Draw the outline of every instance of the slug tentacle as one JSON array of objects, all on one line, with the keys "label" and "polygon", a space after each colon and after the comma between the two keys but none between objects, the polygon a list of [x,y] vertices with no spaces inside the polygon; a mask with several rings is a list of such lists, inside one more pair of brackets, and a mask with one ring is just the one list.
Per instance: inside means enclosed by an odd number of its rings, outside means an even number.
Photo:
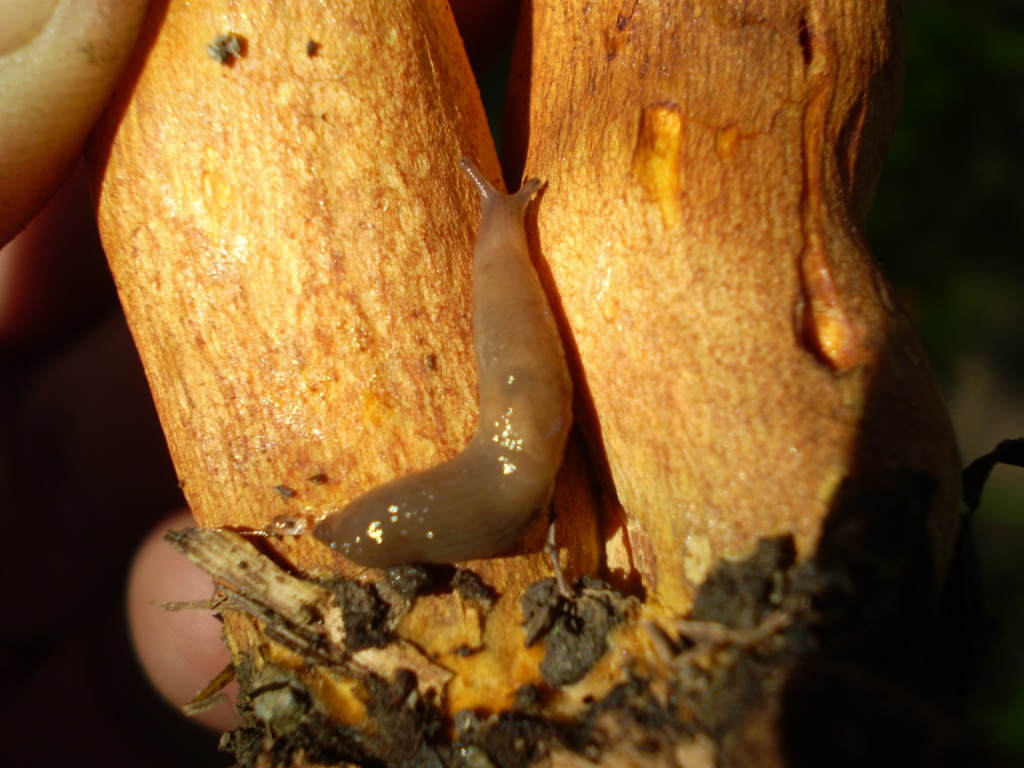
[{"label": "slug tentacle", "polygon": [[440,465],[381,485],[324,518],[313,533],[347,558],[366,566],[384,567],[409,562],[444,563],[495,555],[512,547],[550,500],[571,423],[571,382],[554,318],[529,257],[523,222],[526,207],[543,183],[530,178],[515,195],[503,194],[490,185],[466,157],[459,162],[481,197],[481,220],[473,257],[473,335],[477,362],[480,415],[479,428],[461,453]]},{"label": "slug tentacle", "polygon": [[477,190],[482,200],[497,196],[501,194],[486,180],[477,168],[473,164],[468,157],[464,156],[459,161],[460,169],[466,173]]}]

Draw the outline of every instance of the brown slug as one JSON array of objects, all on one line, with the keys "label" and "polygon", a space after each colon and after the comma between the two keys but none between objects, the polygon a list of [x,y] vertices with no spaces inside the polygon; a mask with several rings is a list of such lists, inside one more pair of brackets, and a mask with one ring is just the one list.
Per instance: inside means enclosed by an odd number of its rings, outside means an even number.
[{"label": "brown slug", "polygon": [[410,562],[448,563],[494,555],[513,547],[551,499],[571,423],[572,385],[555,321],[529,256],[523,217],[529,202],[543,184],[537,179],[528,179],[517,193],[508,196],[493,188],[466,157],[459,163],[480,193],[481,218],[473,256],[473,337],[478,371],[479,427],[462,452],[439,465],[384,483],[319,521],[313,533],[345,557],[363,566],[384,567]]}]

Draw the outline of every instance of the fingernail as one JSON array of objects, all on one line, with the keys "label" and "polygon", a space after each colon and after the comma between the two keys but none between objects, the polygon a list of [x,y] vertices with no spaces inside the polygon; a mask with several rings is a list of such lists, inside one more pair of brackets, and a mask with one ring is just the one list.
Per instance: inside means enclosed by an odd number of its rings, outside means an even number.
[{"label": "fingernail", "polygon": [[58,0],[0,0],[0,56],[6,55],[25,45],[35,38],[45,26],[51,15]]}]

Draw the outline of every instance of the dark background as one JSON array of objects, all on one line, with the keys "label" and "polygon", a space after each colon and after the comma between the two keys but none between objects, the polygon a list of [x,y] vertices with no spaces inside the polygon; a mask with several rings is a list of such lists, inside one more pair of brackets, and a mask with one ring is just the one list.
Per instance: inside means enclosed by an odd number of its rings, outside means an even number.
[{"label": "dark background", "polygon": [[[965,463],[992,449],[1000,439],[1024,436],[1024,0],[910,1],[906,5],[906,82],[904,108],[868,221],[867,236],[874,253],[908,305],[939,375],[952,413]],[[974,696],[968,703],[969,716],[1006,750],[1024,757],[1024,470],[1002,467],[995,472],[984,494],[975,529],[989,603],[1000,633],[991,655],[985,660]]]}]

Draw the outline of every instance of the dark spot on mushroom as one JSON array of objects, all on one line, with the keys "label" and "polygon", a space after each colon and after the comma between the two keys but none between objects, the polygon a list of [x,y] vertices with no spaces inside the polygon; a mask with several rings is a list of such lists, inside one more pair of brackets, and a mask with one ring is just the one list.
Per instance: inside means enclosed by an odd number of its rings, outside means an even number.
[{"label": "dark spot on mushroom", "polygon": [[233,66],[236,60],[245,56],[247,49],[247,42],[244,37],[231,33],[217,35],[207,46],[206,51],[209,57],[228,67]]}]

